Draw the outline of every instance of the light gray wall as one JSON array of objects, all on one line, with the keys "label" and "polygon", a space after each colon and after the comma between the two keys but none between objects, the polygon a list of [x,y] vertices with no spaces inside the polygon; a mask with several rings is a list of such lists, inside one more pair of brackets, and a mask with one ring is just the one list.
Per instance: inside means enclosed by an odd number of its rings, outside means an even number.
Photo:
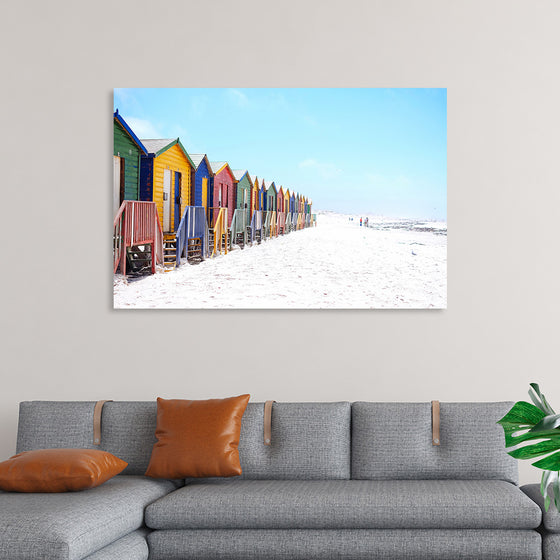
[{"label": "light gray wall", "polygon": [[[30,399],[154,399],[157,395],[201,399],[250,392],[255,400],[380,400],[421,401],[516,400],[525,398],[529,381],[539,381],[551,402],[560,408],[559,336],[559,88],[558,67],[560,2],[550,1],[489,0],[287,1],[196,2],[98,1],[87,4],[57,0],[5,4],[0,29],[2,64],[0,159],[2,166],[2,274],[0,432],[0,459],[14,452],[18,401]],[[448,311],[431,311],[114,312],[111,307],[112,276],[110,271],[111,197],[112,87],[247,86],[448,87]],[[261,344],[264,331],[276,333],[285,357],[269,356],[270,343]],[[538,471],[523,467],[524,479],[537,479]],[[185,359],[172,360],[181,351]]]}]

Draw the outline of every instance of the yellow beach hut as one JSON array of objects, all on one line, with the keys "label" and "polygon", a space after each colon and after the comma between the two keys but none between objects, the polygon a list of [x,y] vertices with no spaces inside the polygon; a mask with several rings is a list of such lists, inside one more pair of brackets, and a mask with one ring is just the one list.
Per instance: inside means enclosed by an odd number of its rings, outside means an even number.
[{"label": "yellow beach hut", "polygon": [[164,234],[170,234],[177,231],[183,214],[191,199],[191,180],[196,167],[178,138],[176,139],[147,139],[142,141],[148,153],[141,158],[140,181],[140,200],[155,202]]}]

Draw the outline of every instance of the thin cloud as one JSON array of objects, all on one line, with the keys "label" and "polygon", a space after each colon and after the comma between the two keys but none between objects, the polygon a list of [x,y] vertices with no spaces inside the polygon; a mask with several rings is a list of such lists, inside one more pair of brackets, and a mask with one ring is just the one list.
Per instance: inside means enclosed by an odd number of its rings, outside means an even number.
[{"label": "thin cloud", "polygon": [[162,137],[156,126],[148,120],[132,117],[127,117],[126,121],[130,126],[131,128],[139,138],[148,138],[152,139]]},{"label": "thin cloud", "polygon": [[237,105],[241,107],[249,105],[249,100],[246,94],[239,90],[234,88],[230,88],[226,90],[228,95],[233,102]]},{"label": "thin cloud", "polygon": [[307,168],[315,171],[324,179],[329,179],[333,178],[342,174],[342,170],[335,165],[331,163],[322,163],[312,158],[304,160],[298,164],[298,168]]},{"label": "thin cloud", "polygon": [[305,122],[309,125],[313,127],[316,127],[318,123],[317,122],[314,118],[308,115],[304,115],[303,117],[303,121]]}]

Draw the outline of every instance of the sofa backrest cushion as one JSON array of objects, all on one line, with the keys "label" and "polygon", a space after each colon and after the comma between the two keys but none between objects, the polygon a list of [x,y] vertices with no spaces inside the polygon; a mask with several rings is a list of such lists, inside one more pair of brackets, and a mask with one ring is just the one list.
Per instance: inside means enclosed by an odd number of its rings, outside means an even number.
[{"label": "sofa backrest cushion", "polygon": [[[351,403],[274,403],[272,413],[272,446],[264,446],[263,438],[264,403],[250,403],[243,416],[239,449],[243,478],[252,479],[348,479],[350,475],[350,431]],[[110,452],[130,464],[122,474],[144,474],[149,462],[155,438],[157,411],[156,402],[106,402],[103,408],[100,446],[93,446],[93,411],[95,402],[27,401],[20,404],[17,446],[17,452],[35,449],[73,447],[96,448]]]},{"label": "sofa backrest cushion", "polygon": [[29,401],[20,403],[17,446],[18,452],[34,449],[74,447],[95,448],[107,451],[127,462],[128,466],[122,473],[133,475],[145,473],[149,462],[153,445],[156,441],[155,434],[157,411],[156,402],[106,402],[103,408],[101,427],[101,445],[97,446],[93,445],[93,419],[94,401],[67,402],[57,401]]},{"label": "sofa backrest cushion", "polygon": [[350,437],[351,405],[347,402],[333,403],[275,403],[272,408],[271,437],[271,446],[263,445],[264,404],[250,402],[243,418],[239,448],[240,458],[243,471],[242,478],[251,479],[292,479],[301,480],[346,479],[350,478]]},{"label": "sofa backrest cushion", "polygon": [[503,429],[496,423],[511,407],[513,403],[502,402],[488,403],[440,403],[440,446],[432,445],[432,415],[430,403],[375,403],[357,402],[352,404],[352,478],[377,480],[390,479],[498,479],[518,483],[518,469],[516,461],[505,452]]}]

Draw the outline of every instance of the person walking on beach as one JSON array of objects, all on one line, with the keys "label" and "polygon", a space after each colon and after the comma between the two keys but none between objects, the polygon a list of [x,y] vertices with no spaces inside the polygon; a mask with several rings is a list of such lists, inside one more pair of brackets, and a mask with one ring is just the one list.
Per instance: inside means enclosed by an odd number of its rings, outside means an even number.
[{"label": "person walking on beach", "polygon": [[362,225],[362,217],[360,217],[360,228]]}]

